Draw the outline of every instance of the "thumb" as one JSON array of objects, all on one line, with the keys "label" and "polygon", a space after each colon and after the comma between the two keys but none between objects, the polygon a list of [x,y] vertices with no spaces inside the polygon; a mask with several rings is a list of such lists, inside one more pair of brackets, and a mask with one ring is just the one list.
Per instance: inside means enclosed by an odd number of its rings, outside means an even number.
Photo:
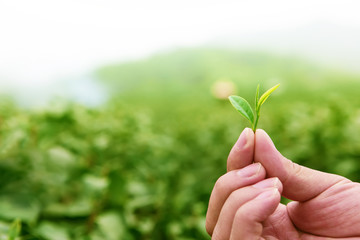
[{"label": "thumb", "polygon": [[318,195],[330,187],[343,180],[345,180],[345,178],[338,175],[330,174],[322,172],[298,165],[299,164],[294,163],[281,155],[280,153],[275,147],[272,141],[265,131],[258,129],[255,135],[255,152],[254,156],[255,162],[260,162],[265,168],[267,173],[267,177],[278,177],[283,185],[283,196],[292,200],[299,201],[306,201]]}]

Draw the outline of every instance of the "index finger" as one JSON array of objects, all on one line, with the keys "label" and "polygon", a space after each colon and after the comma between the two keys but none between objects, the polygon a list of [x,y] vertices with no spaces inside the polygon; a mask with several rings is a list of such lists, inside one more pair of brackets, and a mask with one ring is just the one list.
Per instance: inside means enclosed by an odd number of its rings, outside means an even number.
[{"label": "index finger", "polygon": [[252,163],[254,159],[253,160],[254,152],[254,146],[255,136],[253,131],[249,128],[245,128],[241,134],[240,135],[237,141],[230,151],[227,162],[227,171],[235,170],[236,169],[240,169]]}]

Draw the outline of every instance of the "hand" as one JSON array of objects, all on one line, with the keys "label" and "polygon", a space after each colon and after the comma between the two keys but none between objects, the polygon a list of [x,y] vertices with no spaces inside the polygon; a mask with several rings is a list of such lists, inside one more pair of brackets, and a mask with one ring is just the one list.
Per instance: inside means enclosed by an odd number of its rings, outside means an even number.
[{"label": "hand", "polygon": [[[205,227],[214,240],[227,239],[346,239],[360,239],[360,184],[352,182],[345,178],[337,175],[325,173],[300,166],[283,157],[276,149],[268,135],[262,130],[256,130],[256,139],[251,129],[245,129],[231,151],[228,158],[228,173],[219,178],[214,188],[210,198]],[[280,203],[280,195],[293,200],[286,206]],[[253,160],[257,163],[252,164]]]}]

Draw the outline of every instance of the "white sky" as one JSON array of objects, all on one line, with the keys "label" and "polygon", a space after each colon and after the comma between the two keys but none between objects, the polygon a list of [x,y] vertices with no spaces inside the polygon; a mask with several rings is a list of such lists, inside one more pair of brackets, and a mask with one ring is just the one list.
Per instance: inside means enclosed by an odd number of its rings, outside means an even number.
[{"label": "white sky", "polygon": [[132,0],[127,1],[117,0],[0,0],[0,86],[32,86],[48,84],[53,81],[86,71],[100,65],[115,61],[143,57],[158,51],[185,46],[200,46],[219,37],[228,36],[235,36],[283,30],[318,22],[333,23],[339,25],[360,27],[360,0],[303,0],[299,1],[279,0],[239,0],[235,1],[191,0],[174,1],[166,0]]}]

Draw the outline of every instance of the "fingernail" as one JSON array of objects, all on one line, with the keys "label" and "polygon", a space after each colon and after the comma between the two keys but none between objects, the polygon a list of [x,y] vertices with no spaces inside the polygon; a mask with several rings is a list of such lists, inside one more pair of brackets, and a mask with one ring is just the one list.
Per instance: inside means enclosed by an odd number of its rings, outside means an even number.
[{"label": "fingernail", "polygon": [[279,179],[275,177],[276,178],[272,178],[266,179],[257,183],[252,186],[259,189],[270,188],[274,188],[274,187],[278,189],[281,187],[280,184]]},{"label": "fingernail", "polygon": [[237,150],[238,148],[239,150],[243,149],[246,144],[248,140],[248,135],[249,131],[248,133],[249,128],[245,128],[240,135],[236,143]]},{"label": "fingernail", "polygon": [[238,171],[237,170],[237,174],[241,177],[249,177],[257,175],[259,173],[261,166],[261,164],[259,163],[255,163],[250,165],[249,165],[245,167]]},{"label": "fingernail", "polygon": [[272,188],[272,189],[267,190],[264,192],[258,195],[255,199],[265,199],[273,197],[278,191],[276,188]]}]

